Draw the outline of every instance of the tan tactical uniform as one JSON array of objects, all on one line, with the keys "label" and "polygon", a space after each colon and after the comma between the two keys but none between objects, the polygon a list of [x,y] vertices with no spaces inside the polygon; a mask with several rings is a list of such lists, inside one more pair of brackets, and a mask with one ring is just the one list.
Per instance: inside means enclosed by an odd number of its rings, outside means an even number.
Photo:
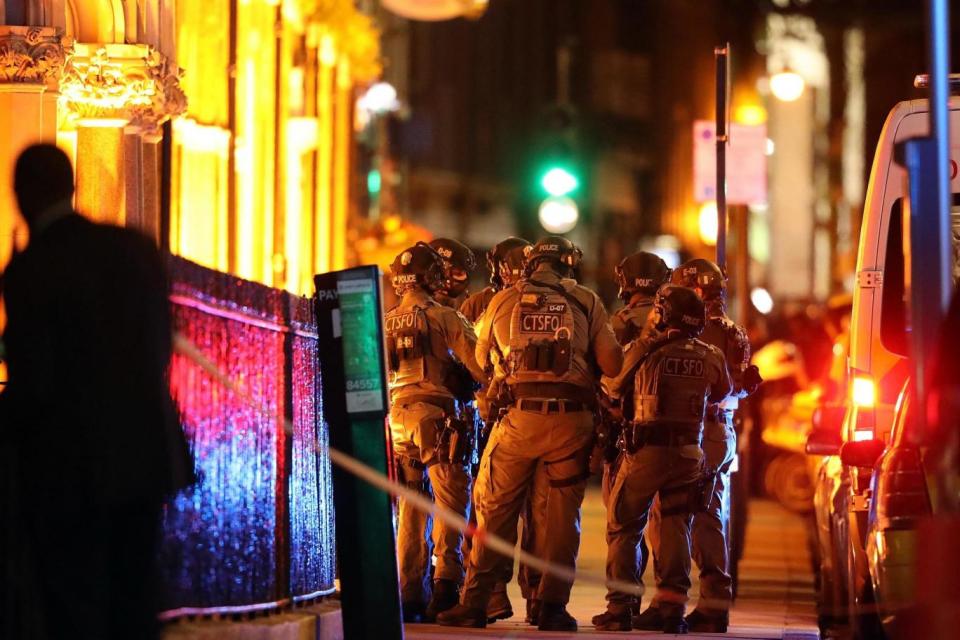
[{"label": "tan tactical uniform", "polygon": [[636,301],[623,307],[613,314],[611,318],[611,325],[619,344],[625,346],[641,335],[648,323],[649,317],[653,307],[653,297],[639,297]]},{"label": "tan tactical uniform", "polygon": [[[700,476],[703,453],[699,445],[706,402],[722,399],[730,392],[731,385],[722,356],[716,349],[696,339],[665,339],[652,346],[636,373],[634,400],[634,425],[629,447],[611,488],[607,521],[607,578],[641,585],[640,563],[637,552],[654,496],[660,493],[664,499],[660,535],[660,607],[664,616],[682,615],[690,583],[690,531],[691,515],[688,504],[689,488]],[[634,595],[610,590],[607,596],[610,611],[628,610],[634,602]]]},{"label": "tan tactical uniform", "polygon": [[[587,465],[593,439],[594,421],[590,405],[595,393],[596,368],[610,376],[619,372],[623,357],[609,324],[604,306],[595,293],[555,274],[547,264],[540,265],[531,278],[497,294],[491,302],[477,345],[477,362],[486,362],[492,350],[507,361],[506,381],[517,401],[494,430],[482,460],[475,490],[479,527],[510,541],[516,541],[518,518],[530,486],[547,481],[546,507],[537,528],[543,530],[543,558],[568,567],[575,566],[580,537],[579,518],[585,487]],[[481,544],[472,549],[462,602],[467,607],[484,609],[502,561],[500,556]],[[570,324],[570,331],[561,330],[559,340],[569,339],[553,362],[556,373],[541,372],[540,382],[533,381],[527,365],[537,360],[539,342],[531,342],[532,349],[514,349],[525,337],[522,327],[537,335]],[[545,603],[567,603],[572,585],[547,575],[540,581],[537,597]],[[540,294],[553,301],[525,316],[524,301],[536,300]],[[549,287],[561,287],[568,299]]]},{"label": "tan tactical uniform", "polygon": [[[707,509],[695,515],[692,526],[693,556],[700,568],[700,607],[709,610],[722,610],[728,608],[732,600],[732,584],[729,565],[730,539],[730,470],[737,451],[737,438],[732,419],[738,399],[747,395],[743,387],[743,373],[749,365],[750,347],[745,331],[724,315],[722,307],[708,306],[708,317],[700,340],[715,347],[724,354],[726,366],[733,384],[730,394],[720,402],[712,404],[708,408],[704,426],[703,446],[706,466],[717,471],[713,497]],[[659,566],[659,504],[656,504],[650,518],[647,536],[653,551],[655,571]]]},{"label": "tan tactical uniform", "polygon": [[[476,336],[470,325],[459,313],[434,301],[423,290],[415,289],[404,294],[399,305],[388,313],[385,322],[389,341],[397,335],[398,328],[409,328],[422,320],[426,322],[425,344],[417,346],[422,363],[415,357],[404,361],[398,370],[391,370],[391,397],[390,428],[401,480],[409,486],[425,493],[431,488],[436,502],[466,517],[470,490],[470,479],[466,465],[448,463],[438,455],[437,446],[445,415],[453,413],[453,395],[443,384],[449,369],[455,364],[450,355],[451,350],[477,380],[482,380],[484,375],[474,359]],[[398,549],[402,601],[406,603],[426,603],[430,596],[429,569],[434,546],[437,558],[434,578],[451,580],[459,583],[463,580],[462,533],[440,521],[431,524],[431,518],[400,499],[399,503],[398,526]]]},{"label": "tan tactical uniform", "polygon": [[496,292],[492,286],[488,286],[478,292],[470,295],[461,303],[459,309],[460,313],[475,325],[480,319],[485,312]]}]

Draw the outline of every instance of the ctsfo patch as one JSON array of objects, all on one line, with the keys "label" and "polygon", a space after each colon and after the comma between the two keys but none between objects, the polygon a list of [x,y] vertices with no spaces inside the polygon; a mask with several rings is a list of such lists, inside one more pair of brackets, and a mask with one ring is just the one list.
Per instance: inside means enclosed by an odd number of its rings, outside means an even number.
[{"label": "ctsfo patch", "polygon": [[564,317],[566,309],[566,303],[551,303],[535,311],[531,310],[521,310],[519,317],[519,326],[521,333],[554,334],[564,326]]},{"label": "ctsfo patch", "polygon": [[416,320],[417,312],[408,312],[387,316],[385,320],[385,330],[389,333],[393,333],[415,328],[417,324]]},{"label": "ctsfo patch", "polygon": [[704,360],[696,358],[666,357],[663,362],[663,370],[664,375],[693,378],[702,378],[704,373]]}]

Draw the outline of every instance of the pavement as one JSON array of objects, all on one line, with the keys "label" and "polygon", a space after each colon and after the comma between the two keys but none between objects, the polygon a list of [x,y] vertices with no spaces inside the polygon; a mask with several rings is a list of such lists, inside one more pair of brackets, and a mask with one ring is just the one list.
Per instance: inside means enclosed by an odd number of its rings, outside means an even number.
[{"label": "pavement", "polygon": [[[814,585],[804,522],[801,517],[768,500],[751,501],[744,558],[741,562],[739,596],[731,613],[731,624],[727,634],[688,634],[686,638],[703,638],[817,640],[820,636],[816,622]],[[524,604],[514,580],[509,587],[509,594],[516,613],[513,618],[495,623],[482,630],[452,628],[435,625],[407,625],[405,637],[412,640],[441,640],[468,637],[505,638],[602,638],[650,635],[663,637],[660,633],[635,631],[631,633],[594,631],[590,619],[605,608],[604,587],[590,584],[575,584],[568,610],[579,622],[580,630],[577,634],[541,632],[523,622]],[[598,489],[590,489],[584,503],[579,568],[602,573],[605,565],[606,547],[604,532],[605,516]],[[692,595],[699,593],[694,566]],[[644,584],[651,584],[649,568]]]}]

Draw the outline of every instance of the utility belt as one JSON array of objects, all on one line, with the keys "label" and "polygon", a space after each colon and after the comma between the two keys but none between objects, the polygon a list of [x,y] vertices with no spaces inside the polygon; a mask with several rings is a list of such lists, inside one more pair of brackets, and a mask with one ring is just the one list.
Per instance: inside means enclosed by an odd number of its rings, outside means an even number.
[{"label": "utility belt", "polygon": [[570,383],[554,382],[541,383],[537,382],[527,382],[525,383],[516,383],[509,386],[509,394],[513,399],[518,400],[531,398],[540,400],[545,399],[552,399],[581,402],[588,410],[595,406],[596,400],[594,390]]},{"label": "utility belt", "polygon": [[628,453],[634,453],[645,446],[679,447],[690,445],[701,445],[702,429],[699,423],[676,423],[664,422],[642,423],[633,422],[625,426],[623,434],[623,445]]},{"label": "utility belt", "polygon": [[444,414],[436,423],[436,437],[433,454],[430,458],[429,464],[440,463],[462,465],[477,465],[477,447],[479,424],[475,407],[456,401],[452,398],[430,394],[413,394],[397,399],[396,404],[403,406],[419,403],[423,403],[438,407]]},{"label": "utility belt", "polygon": [[527,399],[520,399],[515,402],[514,406],[523,411],[539,413],[567,413],[587,411],[593,410],[586,403],[575,400]]}]

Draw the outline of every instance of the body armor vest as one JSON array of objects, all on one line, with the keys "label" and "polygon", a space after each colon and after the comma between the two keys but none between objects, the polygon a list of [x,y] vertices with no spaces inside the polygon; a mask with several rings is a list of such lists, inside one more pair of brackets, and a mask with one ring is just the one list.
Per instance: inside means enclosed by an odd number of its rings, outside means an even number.
[{"label": "body armor vest", "polygon": [[520,297],[512,311],[509,338],[509,354],[507,358],[507,368],[512,383],[548,382],[570,382],[574,377],[572,340],[575,328],[573,303],[560,292],[550,288],[525,282],[518,286]]},{"label": "body armor vest", "polygon": [[428,379],[428,361],[433,360],[430,342],[429,327],[424,309],[418,306],[404,308],[397,307],[386,314],[385,327],[388,345],[389,388],[393,390],[401,387],[420,383]]},{"label": "body armor vest", "polygon": [[695,339],[679,339],[654,346],[638,369],[634,386],[634,422],[638,424],[663,423],[695,425],[702,423],[711,386],[709,370],[711,347]]}]

